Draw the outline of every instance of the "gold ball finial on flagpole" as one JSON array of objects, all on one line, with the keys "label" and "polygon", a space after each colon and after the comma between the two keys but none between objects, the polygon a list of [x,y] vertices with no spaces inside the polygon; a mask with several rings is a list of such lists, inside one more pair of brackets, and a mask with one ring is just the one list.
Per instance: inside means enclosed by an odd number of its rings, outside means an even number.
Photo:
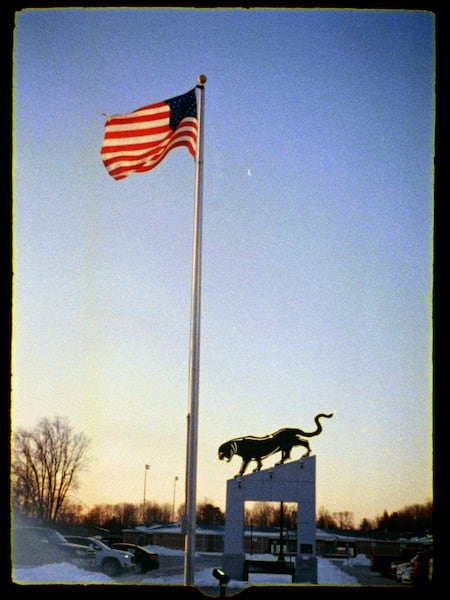
[{"label": "gold ball finial on flagpole", "polygon": [[198,76],[198,82],[200,85],[204,85],[206,83],[207,79],[206,75],[203,74]]}]

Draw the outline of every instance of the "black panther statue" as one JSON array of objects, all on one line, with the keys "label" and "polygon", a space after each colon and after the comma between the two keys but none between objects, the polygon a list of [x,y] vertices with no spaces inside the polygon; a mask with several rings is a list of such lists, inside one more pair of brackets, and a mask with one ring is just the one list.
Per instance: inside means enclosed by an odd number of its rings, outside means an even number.
[{"label": "black panther statue", "polygon": [[319,435],[322,431],[322,427],[320,421],[321,418],[331,418],[334,414],[321,414],[315,416],[316,430],[312,432],[304,432],[303,430],[294,428],[284,428],[279,430],[272,434],[263,437],[247,436],[230,440],[222,444],[218,450],[218,456],[220,461],[226,459],[228,463],[235,454],[242,458],[242,462],[240,470],[236,477],[243,475],[249,463],[253,460],[257,462],[257,468],[253,471],[259,471],[262,467],[262,460],[277,452],[281,452],[281,459],[277,464],[282,464],[289,459],[291,451],[294,446],[304,446],[307,450],[306,457],[311,453],[309,442],[301,437],[311,437]]}]

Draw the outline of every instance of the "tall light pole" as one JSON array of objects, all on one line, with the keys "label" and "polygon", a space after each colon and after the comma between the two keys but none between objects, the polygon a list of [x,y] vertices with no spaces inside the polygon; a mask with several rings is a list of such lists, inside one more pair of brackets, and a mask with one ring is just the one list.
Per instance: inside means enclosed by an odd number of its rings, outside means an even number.
[{"label": "tall light pole", "polygon": [[179,479],[178,476],[175,476],[174,481],[173,501],[172,518],[172,522],[176,521],[175,520],[175,503],[176,487],[176,483],[178,480]]},{"label": "tall light pole", "polygon": [[144,477],[144,484],[143,503],[143,512],[142,516],[143,524],[145,524],[145,514],[146,494],[146,487],[147,475],[147,471],[150,469],[150,465],[146,464],[145,466]]}]

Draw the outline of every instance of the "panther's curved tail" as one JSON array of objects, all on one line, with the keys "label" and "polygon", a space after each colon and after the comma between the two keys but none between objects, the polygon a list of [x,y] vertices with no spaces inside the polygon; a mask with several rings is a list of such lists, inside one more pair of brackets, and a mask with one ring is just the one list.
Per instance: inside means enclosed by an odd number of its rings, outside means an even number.
[{"label": "panther's curved tail", "polygon": [[304,432],[303,430],[299,429],[298,428],[299,435],[301,435],[305,437],[313,437],[319,435],[322,431],[322,426],[320,422],[321,417],[322,418],[330,418],[334,415],[332,414],[334,413],[326,414],[321,413],[317,415],[316,416],[314,420],[316,424],[316,430],[312,432]]}]

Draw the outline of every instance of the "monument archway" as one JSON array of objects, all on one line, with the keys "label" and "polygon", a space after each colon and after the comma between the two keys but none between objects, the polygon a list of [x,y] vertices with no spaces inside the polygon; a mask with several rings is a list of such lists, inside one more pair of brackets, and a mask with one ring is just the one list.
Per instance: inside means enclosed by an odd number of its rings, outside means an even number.
[{"label": "monument archway", "polygon": [[316,456],[305,456],[298,460],[233,478],[227,481],[224,549],[222,564],[224,571],[233,579],[244,580],[244,567],[246,559],[244,548],[244,510],[246,501],[279,502],[297,503],[297,537],[294,581],[298,583],[310,583],[317,584],[316,531]]}]

